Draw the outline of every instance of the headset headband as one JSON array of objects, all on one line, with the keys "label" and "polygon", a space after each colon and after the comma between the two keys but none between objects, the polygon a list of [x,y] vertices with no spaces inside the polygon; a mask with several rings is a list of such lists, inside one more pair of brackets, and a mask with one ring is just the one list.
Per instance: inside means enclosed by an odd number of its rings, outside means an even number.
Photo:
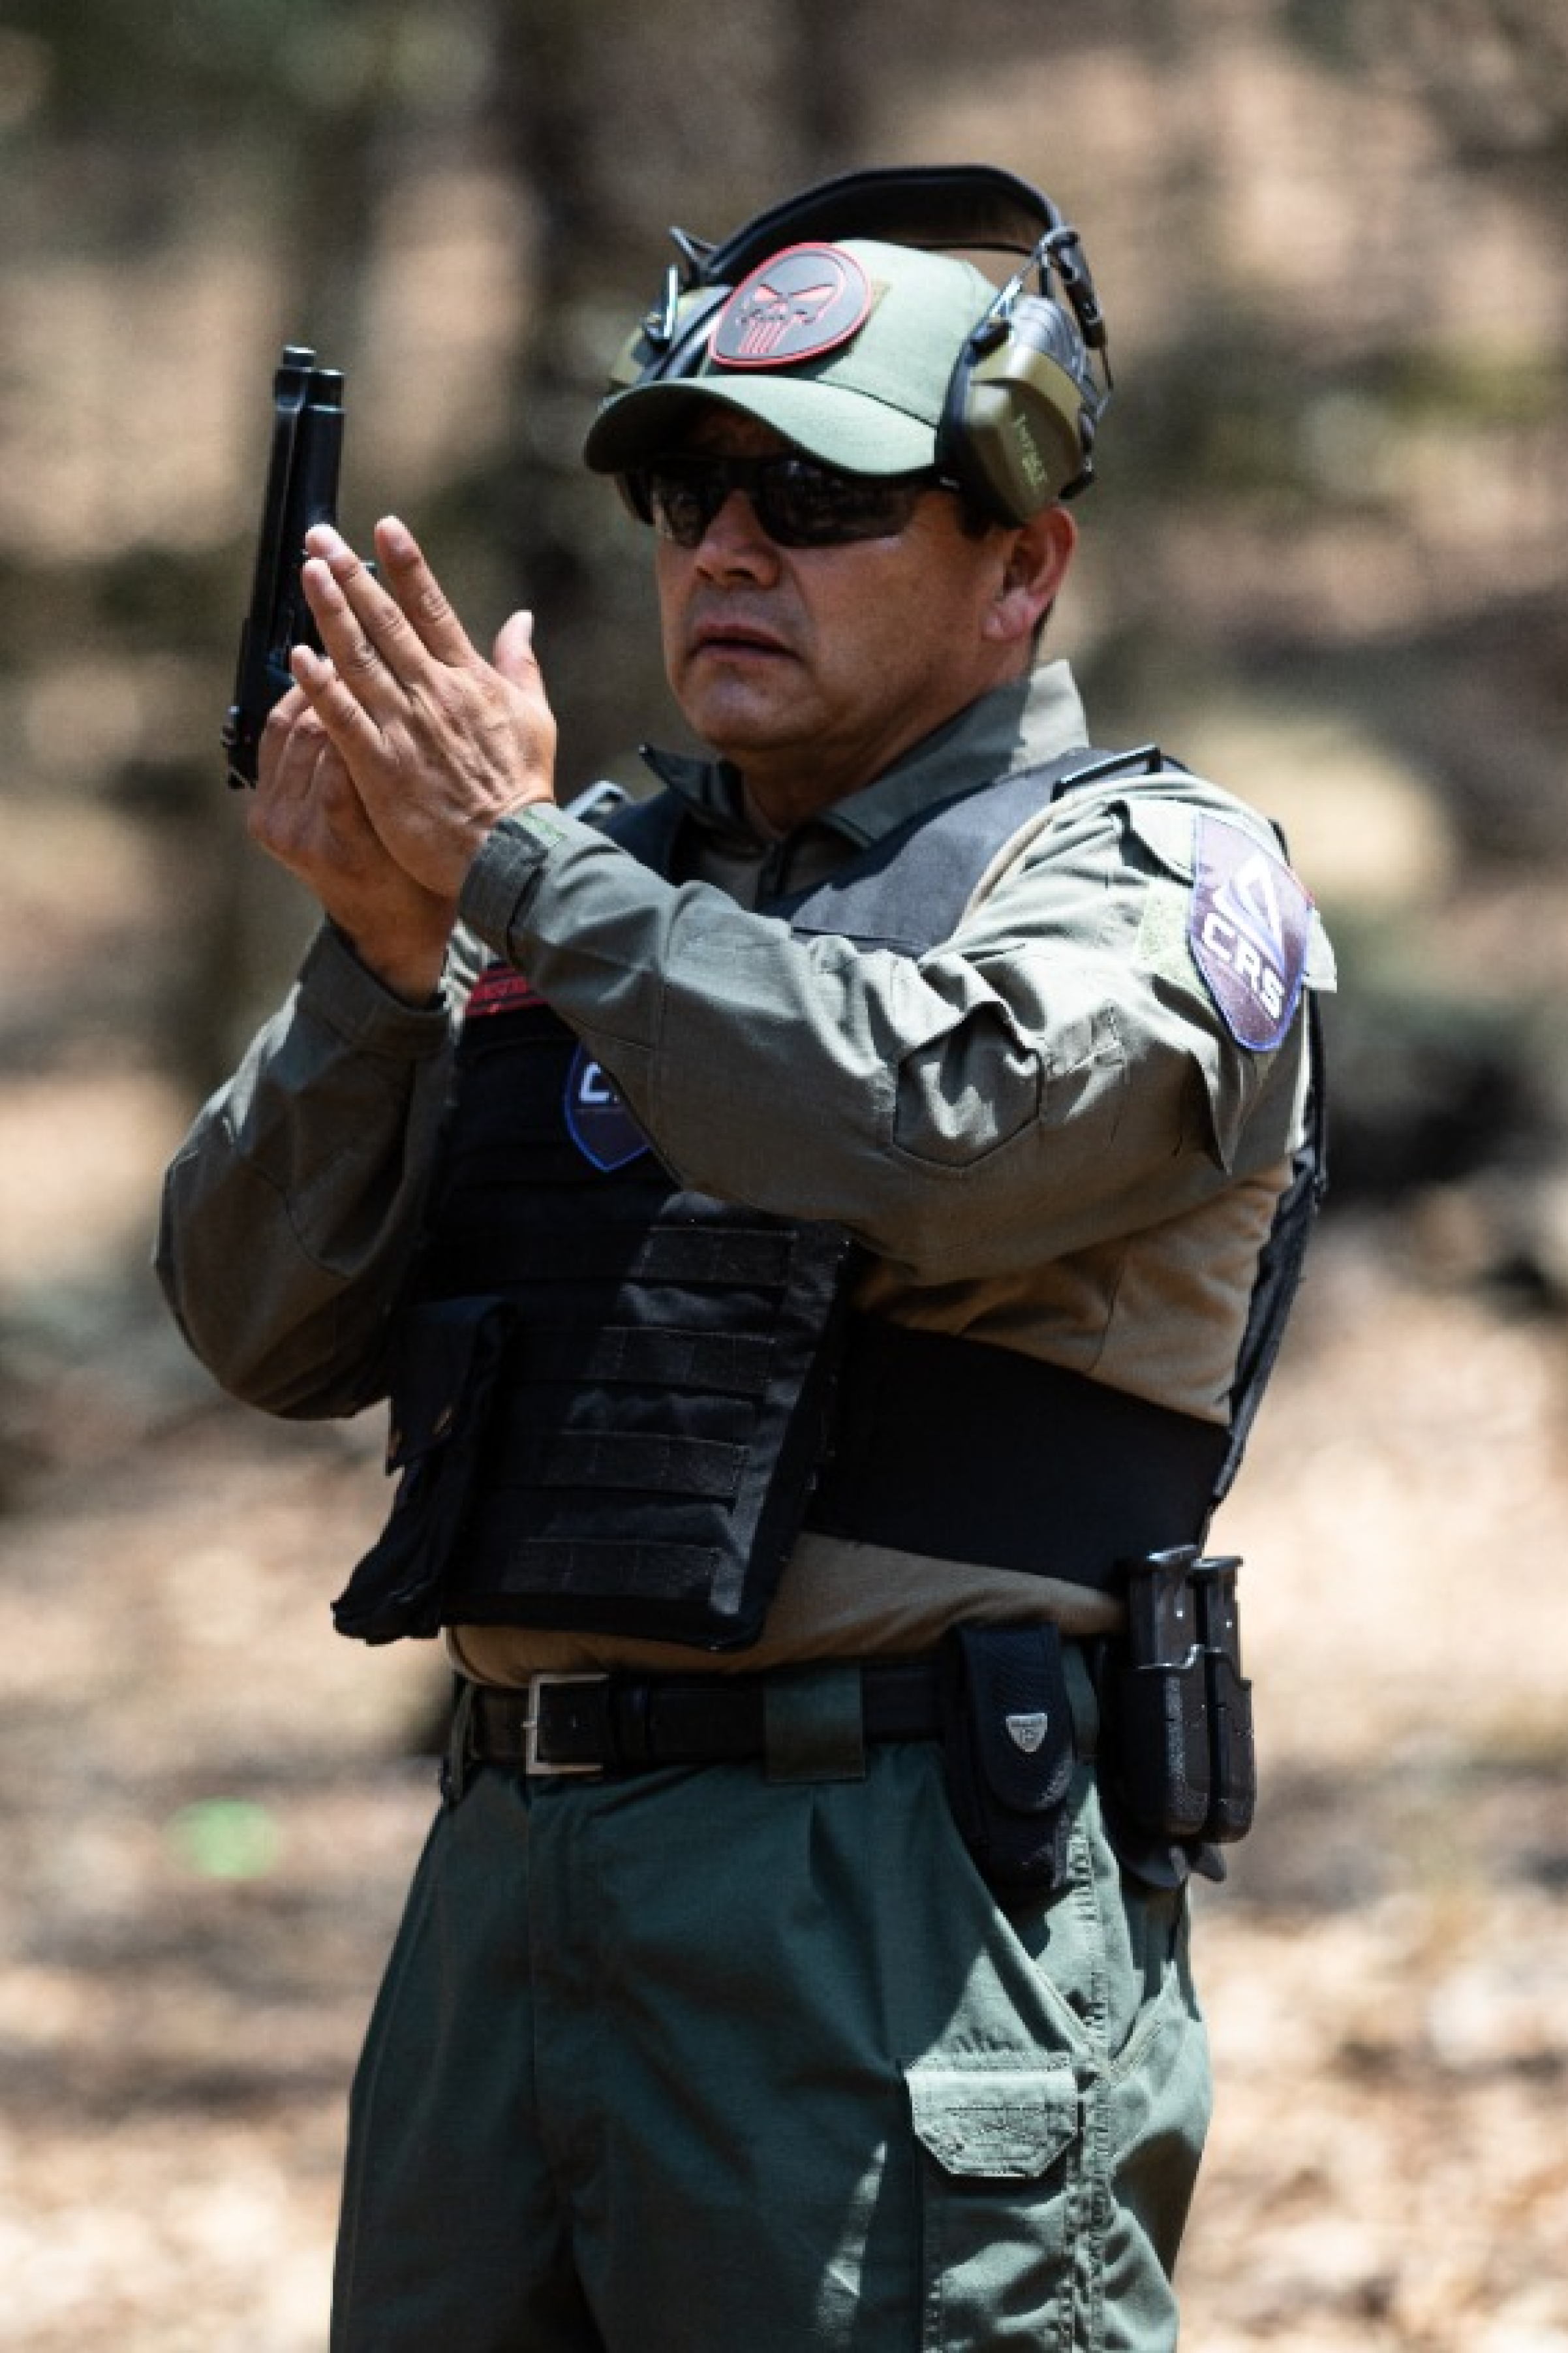
[{"label": "headset headband", "polygon": [[831,177],[763,210],[721,242],[711,243],[673,226],[669,233],[688,265],[685,277],[670,269],[663,302],[644,323],[651,342],[667,346],[673,335],[679,296],[702,288],[731,287],[790,244],[861,237],[936,251],[961,249],[1013,252],[1026,258],[996,307],[1011,305],[1031,267],[1038,269],[1044,292],[1054,272],[1085,344],[1100,358],[1102,404],[1110,388],[1105,323],[1079,236],[1043,191],[1008,171],[985,164],[919,167],[876,167]]},{"label": "headset headband", "polygon": [[671,228],[680,264],[669,266],[659,295],[611,379],[622,392],[700,374],[716,319],[732,290],[781,253],[798,247],[862,238],[930,252],[998,251],[1018,257],[1018,266],[970,327],[957,353],[937,438],[937,465],[979,508],[1003,521],[1021,522],[1049,496],[1071,497],[1092,479],[1095,430],[1111,393],[1106,327],[1077,232],[1037,187],[1000,167],[975,165],[871,168],[830,178],[768,207],[716,244]]},{"label": "headset headband", "polygon": [[673,232],[689,252],[703,283],[734,282],[789,244],[862,237],[932,250],[964,248],[1032,253],[1041,239],[1065,227],[1059,215],[1043,193],[1008,172],[989,165],[869,169],[831,178],[767,208],[715,247],[700,247]]}]

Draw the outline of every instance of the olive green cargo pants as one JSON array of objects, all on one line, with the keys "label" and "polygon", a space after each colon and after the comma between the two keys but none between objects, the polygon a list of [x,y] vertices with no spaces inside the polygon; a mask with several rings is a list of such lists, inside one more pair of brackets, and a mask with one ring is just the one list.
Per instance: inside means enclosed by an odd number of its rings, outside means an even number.
[{"label": "olive green cargo pants", "polygon": [[331,2346],[342,2353],[1166,2353],[1177,2335],[1170,2277],[1208,2117],[1207,2052],[1186,1968],[1184,1899],[1123,1880],[1105,1841],[1089,1771],[1080,1768],[1068,1884],[1051,1900],[1005,1915],[975,1873],[952,1826],[932,1743],[873,1747],[864,1778],[773,1783],[753,1765],[542,1784],[487,1767],[437,1819],[416,1877],[355,2082]]}]

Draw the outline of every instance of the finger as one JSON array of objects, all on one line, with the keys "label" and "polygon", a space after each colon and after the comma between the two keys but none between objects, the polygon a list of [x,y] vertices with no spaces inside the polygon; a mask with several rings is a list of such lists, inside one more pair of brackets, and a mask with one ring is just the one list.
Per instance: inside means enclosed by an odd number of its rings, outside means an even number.
[{"label": "finger", "polygon": [[[254,840],[286,864],[291,863],[300,843],[310,831],[314,777],[328,738],[302,694],[295,688],[274,710],[263,733],[256,790],[248,804],[248,828]],[[287,703],[294,706],[294,715],[279,722]]]},{"label": "finger", "polygon": [[306,646],[297,646],[289,654],[292,676],[309,702],[310,710],[352,773],[358,764],[384,763],[389,754],[386,734],[366,706],[357,686],[352,689],[339,673],[335,662]]},{"label": "finger", "polygon": [[[301,568],[300,577],[331,667],[337,679],[378,721],[388,722],[405,706],[415,670],[428,659],[400,612],[355,556],[344,548],[346,563],[313,553]],[[302,675],[290,660],[295,677],[314,695],[314,682]],[[384,612],[370,602],[374,595]]]},{"label": "finger", "polygon": [[449,665],[463,666],[478,659],[477,650],[458,619],[413,533],[398,518],[388,516],[375,527],[376,553],[393,596],[423,644],[436,659]]},{"label": "finger", "polygon": [[[257,782],[261,790],[275,790],[291,781],[324,739],[322,730],[302,690],[296,684],[287,689],[268,712],[261,733]],[[306,742],[312,747],[307,755]]]},{"label": "finger", "polygon": [[336,525],[323,522],[312,525],[305,536],[306,554],[327,563],[346,596],[357,604],[362,595],[370,606],[391,603],[384,589],[377,581],[372,568],[360,556]]},{"label": "finger", "polygon": [[[359,643],[345,635],[342,653],[329,646],[339,669],[353,683],[362,673],[374,682],[377,659],[393,680],[408,686],[424,678],[430,657],[426,642],[404,611],[401,597],[393,596],[332,524],[315,525],[305,538],[310,558],[325,565],[340,602],[322,585],[321,594],[346,632],[350,616],[363,635]],[[416,590],[448,611],[449,626],[445,642],[454,649],[438,655],[443,661],[474,659],[473,651],[416,548],[422,578]]]}]

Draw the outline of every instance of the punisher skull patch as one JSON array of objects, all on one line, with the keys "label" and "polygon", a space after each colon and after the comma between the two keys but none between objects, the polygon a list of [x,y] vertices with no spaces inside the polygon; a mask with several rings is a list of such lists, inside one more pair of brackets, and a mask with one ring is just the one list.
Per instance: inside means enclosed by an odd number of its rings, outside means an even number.
[{"label": "punisher skull patch", "polygon": [[649,1148],[647,1138],[624,1104],[600,1064],[580,1045],[574,1053],[567,1077],[564,1104],[565,1124],[576,1147],[594,1166],[607,1173],[626,1165]]},{"label": "punisher skull patch", "polygon": [[1250,1051],[1268,1051],[1278,1046],[1291,1025],[1300,991],[1310,930],[1312,901],[1289,867],[1237,825],[1203,814],[1197,819],[1194,879],[1189,935],[1194,958],[1233,1038]]},{"label": "punisher skull patch", "polygon": [[717,363],[738,368],[787,367],[822,355],[848,342],[863,324],[871,308],[871,289],[864,271],[852,255],[828,245],[796,245],[775,255],[743,280],[723,305],[712,339],[710,356]]}]

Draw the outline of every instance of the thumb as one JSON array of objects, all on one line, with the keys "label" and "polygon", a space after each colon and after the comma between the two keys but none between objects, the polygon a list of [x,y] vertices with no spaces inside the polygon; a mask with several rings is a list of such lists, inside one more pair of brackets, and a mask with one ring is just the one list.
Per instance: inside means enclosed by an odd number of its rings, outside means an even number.
[{"label": "thumb", "polygon": [[520,610],[512,613],[502,625],[495,639],[492,659],[495,669],[511,682],[538,691],[542,683],[538,662],[532,648],[533,617],[531,611]]}]

